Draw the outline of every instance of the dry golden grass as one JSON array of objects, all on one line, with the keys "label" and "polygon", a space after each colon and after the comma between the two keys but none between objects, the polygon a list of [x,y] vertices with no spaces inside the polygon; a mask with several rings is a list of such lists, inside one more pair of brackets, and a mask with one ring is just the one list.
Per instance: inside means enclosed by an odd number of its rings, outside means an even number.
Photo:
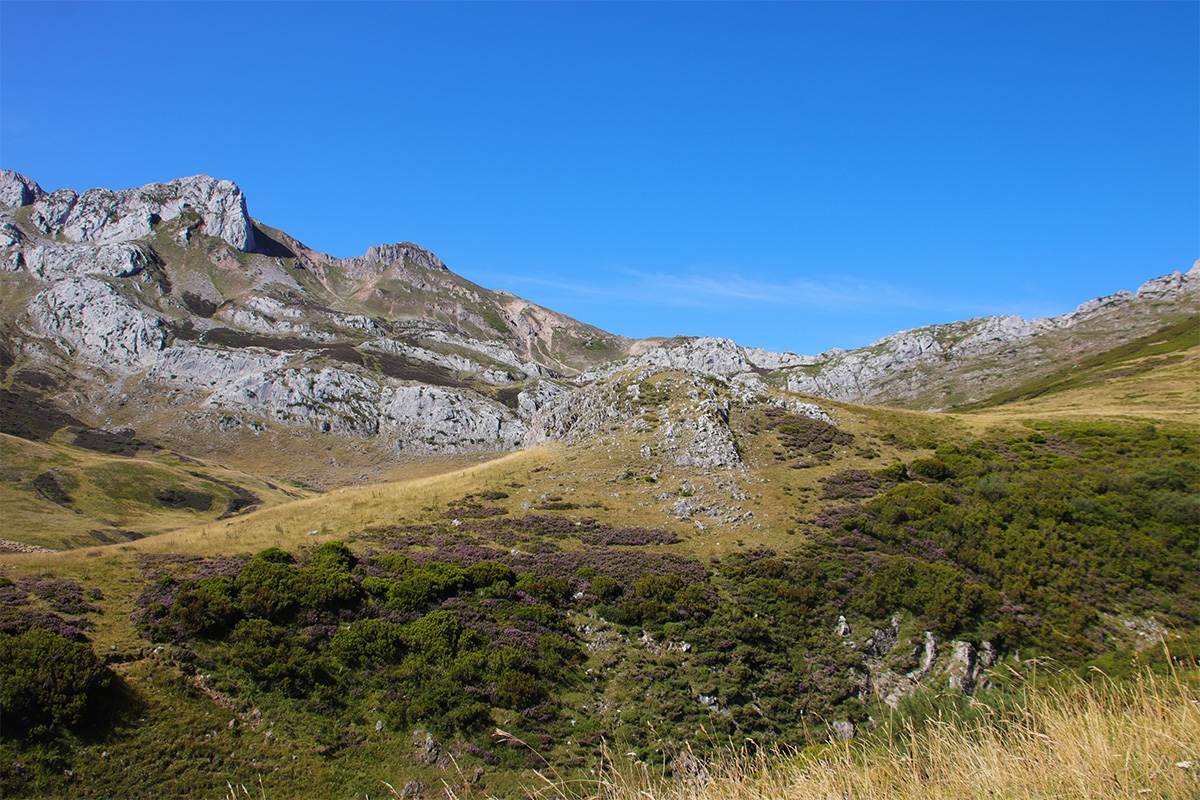
[{"label": "dry golden grass", "polygon": [[1179,354],[1176,360],[1166,363],[1161,360],[1144,373],[1136,370],[1150,358],[1131,360],[1126,363],[1127,375],[1108,377],[1090,384],[992,408],[947,415],[977,430],[999,425],[1014,424],[1026,419],[1083,418],[1185,423],[1200,426],[1200,347],[1192,347]]},{"label": "dry golden grass", "polygon": [[[815,748],[800,754],[784,755],[777,752],[739,753],[696,764],[689,779],[666,781],[659,767],[609,758],[601,777],[578,782],[539,774],[540,783],[528,791],[535,798],[575,797],[593,800],[841,800],[861,799],[930,800],[1066,798],[1200,798],[1200,699],[1193,675],[1162,678],[1149,673],[1129,682],[1100,681],[1029,693],[1016,713],[968,722],[961,718],[943,718],[891,741],[872,738]],[[470,796],[447,793],[462,800]]]}]

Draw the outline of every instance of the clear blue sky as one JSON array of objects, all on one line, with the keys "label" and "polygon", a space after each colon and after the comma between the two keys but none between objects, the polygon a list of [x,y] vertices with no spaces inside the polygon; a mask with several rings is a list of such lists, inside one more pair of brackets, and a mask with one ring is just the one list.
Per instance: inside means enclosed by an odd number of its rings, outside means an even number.
[{"label": "clear blue sky", "polygon": [[246,191],[252,215],[327,253],[350,257],[379,242],[415,240],[479,285],[502,288],[624,336],[720,334],[746,345],[808,353],[862,345],[902,328],[987,314],[1050,315],[1191,264],[1200,254],[1200,3],[337,3],[22,3],[0,2],[0,166],[25,173],[49,189],[123,188],[202,172],[236,181]]}]

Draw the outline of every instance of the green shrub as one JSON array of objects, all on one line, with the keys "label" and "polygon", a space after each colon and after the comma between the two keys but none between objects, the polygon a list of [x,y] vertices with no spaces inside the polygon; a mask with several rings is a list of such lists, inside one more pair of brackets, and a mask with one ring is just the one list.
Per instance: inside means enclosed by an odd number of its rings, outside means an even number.
[{"label": "green shrub", "polygon": [[332,610],[355,607],[362,601],[362,591],[347,572],[334,568],[322,566],[315,566],[300,571],[296,577],[295,588],[299,604],[305,608]]},{"label": "green shrub", "polygon": [[348,630],[342,629],[331,639],[330,652],[339,661],[348,667],[375,666],[397,662],[403,657],[406,646],[405,627],[400,624],[375,618],[368,618],[352,623]]},{"label": "green shrub", "polygon": [[349,571],[357,563],[357,559],[345,544],[339,541],[329,541],[320,545],[310,558],[310,567],[321,567],[332,570],[341,571]]},{"label": "green shrub", "polygon": [[953,476],[949,466],[939,458],[915,459],[909,467],[909,472],[915,476],[934,481],[943,481]]},{"label": "green shrub", "polygon": [[204,578],[185,588],[177,594],[170,610],[170,616],[177,620],[192,635],[206,637],[222,637],[243,614],[235,601],[236,590],[233,579],[222,576]]},{"label": "green shrub", "polygon": [[624,588],[620,582],[607,576],[600,575],[593,578],[590,583],[590,592],[596,596],[602,603],[610,603],[619,597],[623,593]]},{"label": "green shrub", "polygon": [[0,709],[3,715],[2,736],[7,737],[42,736],[57,726],[73,727],[86,720],[101,694],[111,685],[113,675],[96,657],[89,644],[74,642],[44,629],[33,628],[17,635],[0,634]]},{"label": "green shrub", "polygon": [[273,557],[261,558],[261,553],[244,566],[235,582],[238,603],[248,616],[277,620],[282,619],[298,607],[300,600],[297,593],[297,570],[290,564]]},{"label": "green shrub", "polygon": [[498,582],[513,584],[517,581],[516,575],[512,568],[494,561],[481,561],[467,567],[466,572],[467,583],[474,588],[488,587]]}]

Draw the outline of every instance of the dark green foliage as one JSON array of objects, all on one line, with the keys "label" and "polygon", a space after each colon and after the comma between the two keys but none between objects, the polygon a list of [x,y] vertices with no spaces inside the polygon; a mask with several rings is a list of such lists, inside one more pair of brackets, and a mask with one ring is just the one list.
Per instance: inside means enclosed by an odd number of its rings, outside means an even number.
[{"label": "dark green foliage", "polygon": [[297,570],[290,564],[281,562],[274,554],[265,551],[247,564],[238,577],[236,583],[239,604],[248,616],[270,619],[281,619],[297,608],[300,602]]},{"label": "dark green foliage", "polygon": [[310,557],[309,562],[310,567],[316,567],[339,571],[349,571],[357,563],[357,559],[346,545],[339,541],[332,541],[321,544]]},{"label": "dark green foliage", "polygon": [[299,571],[296,576],[294,584],[297,601],[301,607],[326,610],[355,607],[362,599],[362,590],[347,571],[333,567],[315,565]]},{"label": "dark green foliage", "polygon": [[845,565],[848,605],[859,613],[876,618],[891,609],[905,609],[924,618],[931,627],[946,634],[990,636],[1006,646],[1045,653],[1070,662],[1101,652],[1105,636],[1097,627],[1103,613],[1170,613],[1178,626],[1200,624],[1200,561],[1197,557],[1200,482],[1192,460],[1178,459],[1178,453],[1193,453],[1188,436],[1154,427],[1105,423],[1066,423],[1044,427],[1025,437],[1003,440],[992,438],[937,449],[937,458],[915,460],[907,470],[933,483],[903,483],[861,505],[825,510],[815,522],[829,533],[818,537],[813,558]]},{"label": "dark green foliage", "polygon": [[474,588],[488,587],[498,582],[512,584],[516,582],[516,575],[511,567],[494,561],[483,561],[470,565],[466,570],[466,576],[469,585]]},{"label": "dark green foliage", "polygon": [[356,622],[333,636],[329,647],[331,654],[347,667],[354,668],[365,665],[383,665],[397,662],[407,648],[404,625],[376,618],[368,618]]},{"label": "dark green foliage", "polygon": [[314,654],[310,641],[286,628],[262,619],[247,619],[237,624],[229,636],[229,646],[219,653],[219,658],[225,663],[248,674],[260,689],[297,697],[306,695],[318,684],[329,680],[329,671],[324,659]]},{"label": "dark green foliage", "polygon": [[595,595],[600,601],[607,603],[613,601],[623,593],[623,586],[617,581],[606,576],[600,575],[592,579],[589,586],[591,593]]},{"label": "dark green foliage", "polygon": [[95,656],[89,644],[71,641],[47,630],[33,628],[17,635],[0,634],[0,709],[3,715],[2,735],[6,737],[43,736],[58,726],[73,727],[85,721],[101,695],[111,684],[113,675]]},{"label": "dark green foliage", "polygon": [[941,481],[951,477],[953,473],[947,464],[939,458],[916,459],[908,466],[908,471],[914,476],[934,481]]},{"label": "dark green foliage", "polygon": [[178,509],[187,508],[202,512],[210,510],[213,497],[210,493],[177,489],[163,488],[155,491],[155,499],[166,507]]},{"label": "dark green foliage", "polygon": [[224,576],[201,579],[177,594],[169,612],[191,635],[205,637],[222,637],[241,616],[241,609],[236,605],[234,581]]}]

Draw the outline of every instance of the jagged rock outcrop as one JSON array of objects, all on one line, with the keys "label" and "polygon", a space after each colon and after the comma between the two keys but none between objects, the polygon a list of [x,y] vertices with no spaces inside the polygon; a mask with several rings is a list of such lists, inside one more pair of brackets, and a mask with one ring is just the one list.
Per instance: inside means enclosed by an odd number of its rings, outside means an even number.
[{"label": "jagged rock outcrop", "polygon": [[0,207],[10,208],[30,205],[45,194],[44,190],[34,181],[12,170],[0,169]]},{"label": "jagged rock outcrop", "polygon": [[67,188],[47,194],[33,181],[9,170],[0,175],[0,205],[7,207],[32,205],[28,220],[42,235],[74,242],[100,243],[130,241],[149,236],[157,224],[190,213],[198,216],[205,234],[222,239],[240,251],[253,251],[255,244],[252,222],[248,214],[245,198],[236,184],[201,175],[119,191],[98,188],[89,190],[80,195]]},{"label": "jagged rock outcrop", "polygon": [[123,374],[130,374],[154,366],[168,342],[169,332],[161,317],[145,313],[130,303],[106,282],[90,277],[62,279],[36,295],[27,308],[36,331],[56,341],[70,356],[100,368]]},{"label": "jagged rock outcrop", "polygon": [[[530,446],[553,440],[578,442],[615,429],[649,434],[652,442],[642,446],[642,457],[705,472],[739,467],[742,462],[729,421],[732,403],[738,399],[730,383],[701,372],[685,371],[675,367],[665,371],[655,366],[643,366],[638,372],[621,372],[574,390],[552,396],[533,414],[525,444]],[[806,404],[813,414],[829,419],[817,406]],[[763,398],[764,402],[788,403],[786,399]],[[648,413],[655,419],[652,423],[645,418]]]},{"label": "jagged rock outcrop", "polygon": [[138,274],[156,262],[153,250],[138,242],[121,242],[113,244],[93,245],[62,245],[46,244],[25,248],[22,252],[22,264],[27,271],[41,279],[53,281],[95,275],[116,278],[127,278]]},{"label": "jagged rock outcrop", "polygon": [[601,380],[619,370],[647,367],[680,370],[722,377],[753,375],[758,371],[765,372],[812,362],[812,358],[789,353],[775,353],[758,348],[744,348],[727,339],[716,337],[697,337],[654,342],[642,342],[631,349],[633,356],[624,362],[600,366],[581,375],[579,381]]},{"label": "jagged rock outcrop", "polygon": [[402,269],[407,263],[425,269],[450,272],[442,260],[427,250],[412,243],[405,242],[394,244],[384,244],[373,246],[362,256],[344,259],[339,262],[347,277],[358,280],[377,275],[393,265]]},{"label": "jagged rock outcrop", "polygon": [[383,435],[400,451],[425,453],[442,452],[483,452],[515,449],[526,434],[526,426],[506,409],[476,396],[431,386],[394,385],[336,368],[299,367],[246,372],[217,388],[201,405],[206,408],[251,412],[286,425],[303,425],[328,433],[367,436]]}]

